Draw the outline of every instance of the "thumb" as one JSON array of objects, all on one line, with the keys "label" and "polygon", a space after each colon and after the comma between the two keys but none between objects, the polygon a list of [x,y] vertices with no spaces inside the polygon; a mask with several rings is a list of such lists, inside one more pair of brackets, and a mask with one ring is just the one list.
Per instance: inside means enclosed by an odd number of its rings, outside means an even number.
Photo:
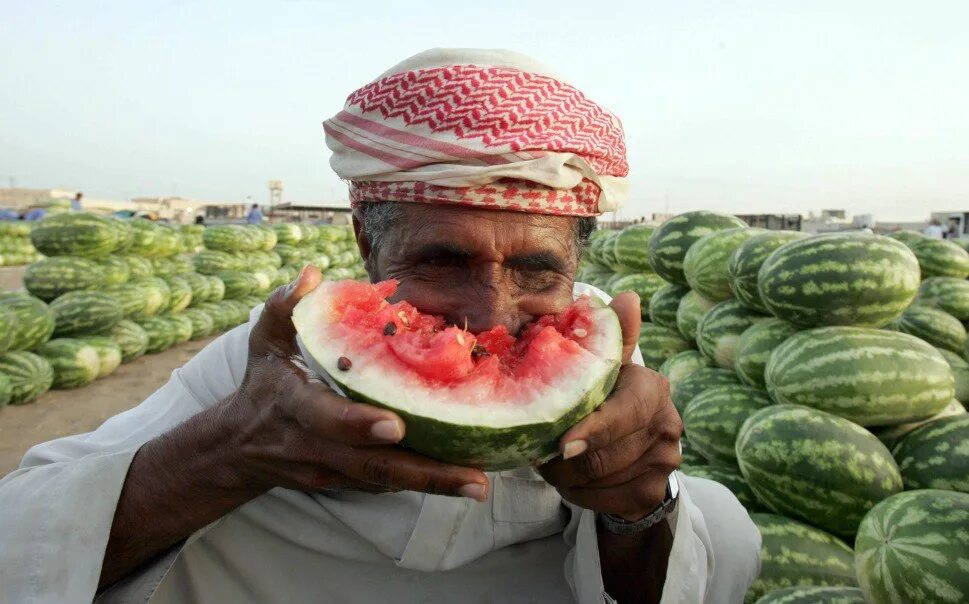
[{"label": "thumb", "polygon": [[636,292],[621,292],[614,297],[610,305],[618,317],[622,333],[623,343],[623,349],[622,364],[629,364],[638,343],[641,321],[641,309],[639,296]]},{"label": "thumb", "polygon": [[296,353],[296,332],[291,317],[296,304],[306,295],[317,287],[322,280],[322,274],[318,268],[312,265],[306,265],[293,282],[278,288],[268,298],[261,315],[250,335],[250,349],[257,353],[265,353],[274,352],[288,356]]}]

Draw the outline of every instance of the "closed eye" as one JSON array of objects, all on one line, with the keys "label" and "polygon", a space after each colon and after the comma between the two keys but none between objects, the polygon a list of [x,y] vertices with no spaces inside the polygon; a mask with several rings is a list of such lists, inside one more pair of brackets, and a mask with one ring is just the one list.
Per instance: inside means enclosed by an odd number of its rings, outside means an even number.
[{"label": "closed eye", "polygon": [[505,266],[514,270],[518,270],[532,272],[547,272],[564,273],[566,269],[564,262],[557,256],[549,252],[538,252],[534,253],[513,256],[505,259]]}]

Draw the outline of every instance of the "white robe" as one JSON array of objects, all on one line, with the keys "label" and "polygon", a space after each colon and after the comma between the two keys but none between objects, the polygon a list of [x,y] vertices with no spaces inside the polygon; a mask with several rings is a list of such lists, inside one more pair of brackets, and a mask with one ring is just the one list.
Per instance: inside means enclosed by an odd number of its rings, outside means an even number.
[{"label": "white robe", "polygon": [[[611,602],[601,579],[594,513],[565,503],[531,468],[487,474],[491,485],[487,502],[407,492],[374,495],[354,491],[307,493],[277,488],[224,516],[98,596],[98,602],[369,602]],[[0,603],[89,603],[94,597],[114,512],[132,457],[142,444],[229,395],[242,382],[251,322],[226,333],[173,373],[170,381],[135,408],[111,418],[94,432],[63,438],[32,447],[18,469],[0,481]],[[760,535],[735,497],[718,483],[679,475],[680,501],[669,521],[674,537],[662,599],[663,604],[738,603],[759,571]],[[577,284],[576,295],[589,291],[608,297],[591,287]]]}]

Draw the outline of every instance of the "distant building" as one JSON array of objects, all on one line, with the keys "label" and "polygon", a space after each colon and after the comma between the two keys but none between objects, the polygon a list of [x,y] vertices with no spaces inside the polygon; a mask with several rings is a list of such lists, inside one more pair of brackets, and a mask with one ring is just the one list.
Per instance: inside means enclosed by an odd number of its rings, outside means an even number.
[{"label": "distant building", "polygon": [[963,211],[938,211],[930,213],[930,220],[936,220],[942,225],[943,229],[949,230],[950,225],[955,225],[958,237],[969,237],[969,212]]},{"label": "distant building", "polygon": [[329,206],[309,204],[300,204],[288,202],[273,207],[265,216],[272,222],[311,222],[342,225],[352,224],[351,215],[352,209],[347,206]]},{"label": "distant building", "polygon": [[758,215],[737,215],[737,217],[747,223],[750,227],[761,228],[771,230],[785,230],[800,231],[802,227],[802,218],[800,214],[782,215],[764,214]]}]

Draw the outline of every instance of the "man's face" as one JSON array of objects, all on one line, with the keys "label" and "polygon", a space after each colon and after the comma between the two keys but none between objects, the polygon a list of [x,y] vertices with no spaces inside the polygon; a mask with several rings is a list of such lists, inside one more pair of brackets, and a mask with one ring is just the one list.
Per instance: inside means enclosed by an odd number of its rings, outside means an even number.
[{"label": "man's face", "polygon": [[577,264],[574,236],[574,218],[501,211],[412,204],[402,204],[404,218],[388,235],[372,260],[369,242],[358,236],[358,242],[373,281],[395,278],[401,282],[394,299],[408,301],[425,313],[441,315],[451,322],[477,333],[502,324],[514,334],[526,323],[542,315],[562,312],[572,301],[572,287]]}]

